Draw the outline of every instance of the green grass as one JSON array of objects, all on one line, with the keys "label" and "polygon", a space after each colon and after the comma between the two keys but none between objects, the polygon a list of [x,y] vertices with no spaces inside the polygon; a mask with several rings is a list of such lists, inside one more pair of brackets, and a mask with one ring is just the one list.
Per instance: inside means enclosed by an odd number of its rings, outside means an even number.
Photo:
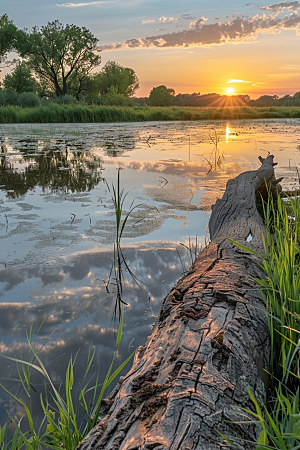
[{"label": "green grass", "polygon": [[[41,450],[46,448],[70,450],[74,450],[88,433],[96,424],[99,415],[103,397],[107,393],[107,389],[132,357],[134,352],[113,372],[113,366],[121,340],[123,327],[123,315],[121,315],[116,341],[116,348],[109,369],[101,387],[98,382],[98,375],[94,386],[90,386],[90,381],[85,381],[88,377],[95,353],[89,353],[85,372],[78,399],[74,396],[75,387],[74,367],[76,363],[76,358],[70,358],[65,376],[64,391],[56,388],[39,355],[34,349],[30,336],[28,340],[29,348],[29,361],[24,361],[2,355],[0,355],[16,363],[22,388],[25,392],[28,400],[25,402],[1,385],[4,390],[10,395],[13,400],[23,408],[30,429],[23,431],[20,421],[8,414],[8,423],[14,423],[14,436],[8,443],[7,430],[7,424],[0,428],[0,450],[18,450],[22,448],[28,450]],[[31,405],[32,387],[31,377],[33,371],[39,372],[44,378],[45,393],[40,395],[40,401],[44,414],[41,425],[37,428],[33,420],[33,413]],[[83,410],[84,420],[80,419]]]},{"label": "green grass", "polygon": [[157,121],[169,121],[180,120],[184,121],[195,120],[225,120],[248,119],[275,118],[300,118],[300,107],[267,107],[263,108],[251,107],[227,107],[222,108],[200,107],[143,107],[137,106],[131,107],[109,106],[86,105],[82,104],[77,105],[71,104],[62,105],[52,104],[52,105],[24,108],[17,106],[0,106],[0,123],[73,123],[116,122]]},{"label": "green grass", "polygon": [[[265,405],[262,399],[256,399],[252,393],[248,391],[255,408],[255,412],[248,410],[239,410],[249,423],[255,423],[260,431],[260,436],[255,450],[270,449],[293,450],[300,449],[300,408],[299,399],[300,363],[300,204],[300,197],[290,198],[278,198],[276,202],[271,197],[264,207],[264,215],[267,228],[267,240],[265,244],[265,255],[261,256],[241,244],[235,243],[240,247],[253,253],[261,259],[266,278],[262,280],[256,280],[261,288],[262,295],[265,302],[270,335],[271,350],[270,361],[270,389],[268,397],[268,401]],[[244,448],[242,443],[234,439],[226,438],[233,448]]]}]

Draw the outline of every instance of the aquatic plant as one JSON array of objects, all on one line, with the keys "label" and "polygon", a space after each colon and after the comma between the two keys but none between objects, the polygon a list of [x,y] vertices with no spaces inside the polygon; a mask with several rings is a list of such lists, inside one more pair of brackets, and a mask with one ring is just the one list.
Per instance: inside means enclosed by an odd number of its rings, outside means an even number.
[{"label": "aquatic plant", "polygon": [[[21,422],[13,418],[9,412],[8,423],[14,422],[15,428],[12,440],[8,443],[7,434],[7,424],[0,431],[0,450],[20,450],[23,445],[29,450],[40,450],[46,447],[56,449],[74,450],[82,440],[95,425],[98,419],[103,398],[108,388],[132,357],[134,352],[113,372],[113,367],[121,341],[123,326],[123,314],[120,320],[116,341],[116,346],[111,363],[102,385],[99,385],[99,372],[94,386],[90,386],[91,380],[86,381],[95,355],[95,351],[88,354],[86,369],[78,398],[74,398],[75,386],[74,368],[76,363],[76,358],[70,358],[66,372],[64,393],[56,387],[38,353],[34,348],[31,341],[31,333],[28,340],[29,350],[29,361],[25,361],[3,355],[1,356],[16,363],[18,370],[20,382],[28,398],[28,402],[23,401],[16,395],[9,391],[2,385],[1,386],[10,396],[16,402],[24,408],[25,414],[29,427],[29,431],[22,431]],[[44,415],[39,428],[34,424],[31,403],[32,384],[31,377],[33,370],[43,375],[45,392],[40,394],[40,400]],[[84,420],[79,419],[84,412]]]},{"label": "aquatic plant", "polygon": [[177,251],[178,257],[179,257],[182,269],[182,273],[185,274],[193,263],[194,263],[196,259],[209,242],[206,242],[203,246],[198,240],[197,235],[196,235],[194,243],[189,235],[188,240],[188,244],[180,243],[180,244],[186,251],[188,257],[188,261],[186,262],[185,263],[178,249],[176,249]]},{"label": "aquatic plant", "polygon": [[[117,314],[120,320],[122,313],[122,304],[128,305],[123,299],[123,291],[124,269],[140,288],[142,283],[134,274],[130,268],[122,249],[121,243],[122,236],[128,221],[134,210],[142,206],[141,204],[134,205],[134,199],[131,203],[127,212],[124,211],[124,203],[129,191],[124,193],[124,188],[121,188],[120,169],[118,167],[117,179],[116,186],[112,184],[111,189],[107,182],[106,185],[111,196],[114,208],[116,223],[116,237],[114,245],[113,262],[106,287],[111,283],[112,275],[114,272],[114,279],[117,292],[113,318],[117,318]],[[136,225],[144,219],[140,218],[135,221],[134,225]],[[147,208],[155,209],[158,213],[156,206],[147,206]]]}]

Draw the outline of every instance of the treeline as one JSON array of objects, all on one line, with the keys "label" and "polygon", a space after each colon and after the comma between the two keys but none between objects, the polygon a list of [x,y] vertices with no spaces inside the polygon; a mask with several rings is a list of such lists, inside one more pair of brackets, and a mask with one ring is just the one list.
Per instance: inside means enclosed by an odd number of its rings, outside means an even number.
[{"label": "treeline", "polygon": [[[13,66],[12,72],[6,76],[0,89],[0,106],[16,106],[25,107],[48,106],[54,104],[83,104],[103,106],[153,106],[168,107],[172,106],[183,107],[214,107],[218,108],[235,106],[268,107],[281,107],[300,106],[300,91],[292,96],[288,95],[283,97],[264,95],[255,100],[251,100],[249,95],[222,95],[215,93],[201,95],[200,93],[184,94],[180,93],[176,95],[174,89],[161,85],[153,88],[148,97],[134,97],[139,85],[139,81],[135,71],[131,68],[122,66],[114,61],[108,61],[99,72],[94,72],[101,62],[101,58],[98,52],[98,39],[86,28],[73,25],[63,25],[57,20],[40,27],[33,27],[31,31],[18,29],[5,13],[0,18],[0,63]],[[8,55],[13,51],[19,55],[19,60],[9,61]]]},{"label": "treeline", "polygon": [[275,106],[279,107],[286,106],[300,106],[300,92],[295,93],[292,97],[290,94],[280,98],[276,95],[264,95],[254,100],[251,99],[249,95],[223,95],[215,93],[211,93],[202,95],[200,93],[184,94],[180,93],[176,95],[174,89],[168,89],[164,86],[159,86],[151,91],[150,96],[138,99],[140,105],[161,106],[178,106],[182,107],[186,106],[191,107],[219,107],[240,106],[263,107],[270,107]]},{"label": "treeline", "polygon": [[248,103],[249,106],[264,107],[270,107],[274,106],[279,107],[284,106],[288,107],[293,106],[300,106],[300,92],[298,92],[293,95],[286,95],[280,98],[279,96],[275,95],[274,96],[264,95],[255,100],[250,100]]}]

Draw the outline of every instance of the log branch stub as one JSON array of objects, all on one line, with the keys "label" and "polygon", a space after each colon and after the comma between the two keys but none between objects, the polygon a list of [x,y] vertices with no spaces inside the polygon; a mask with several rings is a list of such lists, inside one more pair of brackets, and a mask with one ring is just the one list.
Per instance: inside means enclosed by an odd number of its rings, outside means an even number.
[{"label": "log branch stub", "polygon": [[241,250],[225,238],[231,238],[258,251],[263,252],[262,234],[266,232],[264,224],[256,208],[255,194],[258,189],[275,181],[273,155],[266,158],[260,158],[262,165],[257,171],[246,172],[229,181],[222,199],[217,201],[212,213],[209,225],[212,241],[203,251],[185,276],[180,279],[164,300],[154,328],[145,345],[138,349],[131,369],[103,404],[97,425],[76,449],[81,450],[201,450],[221,450],[229,447],[216,430],[230,437],[245,439],[244,450],[254,448],[245,441],[254,441],[258,438],[254,425],[235,423],[241,419],[234,407],[253,408],[247,392],[248,386],[258,399],[265,399],[268,386],[267,372],[269,359],[269,336],[264,304],[259,290],[251,279],[265,277],[256,257]]}]

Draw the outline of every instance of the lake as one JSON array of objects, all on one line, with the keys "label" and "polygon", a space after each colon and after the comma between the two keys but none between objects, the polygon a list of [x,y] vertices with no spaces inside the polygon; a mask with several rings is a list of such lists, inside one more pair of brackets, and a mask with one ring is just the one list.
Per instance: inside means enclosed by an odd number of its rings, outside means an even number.
[{"label": "lake", "polygon": [[[0,140],[0,323],[1,331],[0,354],[29,361],[28,338],[32,342],[56,385],[62,382],[70,356],[76,356],[75,376],[79,383],[85,371],[89,350],[96,351],[92,371],[96,373],[100,366],[100,379],[105,375],[114,351],[116,335],[113,314],[118,286],[112,273],[116,224],[112,194],[119,168],[122,188],[127,195],[124,201],[124,212],[134,208],[128,219],[122,238],[122,247],[126,261],[134,277],[124,270],[123,299],[127,304],[124,308],[124,328],[122,342],[116,362],[120,364],[137,346],[144,344],[159,311],[162,300],[191,263],[190,252],[185,248],[195,244],[203,245],[210,240],[207,229],[211,206],[224,192],[227,181],[244,171],[259,168],[258,155],[275,154],[276,177],[284,176],[283,189],[294,189],[298,182],[297,168],[300,163],[300,119],[265,120],[226,122],[160,122],[105,124],[42,124],[2,125]],[[1,357],[1,383],[24,399],[14,362]],[[33,408],[36,419],[40,416],[39,397],[44,388],[42,380],[33,374]],[[2,389],[0,393],[0,422],[5,423],[10,401]],[[22,409],[14,403],[11,414],[22,415]]]}]

